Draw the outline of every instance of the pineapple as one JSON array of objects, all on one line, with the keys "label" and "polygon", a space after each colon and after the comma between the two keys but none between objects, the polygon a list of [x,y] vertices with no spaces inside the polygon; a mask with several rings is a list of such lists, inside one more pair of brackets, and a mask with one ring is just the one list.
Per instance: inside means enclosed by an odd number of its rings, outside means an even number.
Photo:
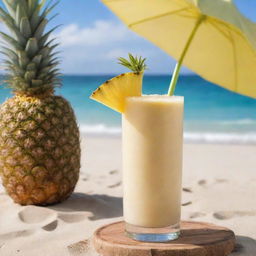
[{"label": "pineapple", "polygon": [[119,58],[119,64],[125,66],[134,72],[125,73],[117,76],[109,80],[104,83],[93,92],[90,98],[103,104],[109,107],[118,112],[123,113],[125,110],[125,101],[126,97],[137,96],[141,96],[142,92],[143,73],[146,68],[145,61],[147,59],[143,59],[140,57],[133,57],[133,55],[129,54],[129,61],[123,58]]},{"label": "pineapple", "polygon": [[57,203],[66,199],[73,191],[78,180],[80,165],[80,149],[79,132],[74,113],[69,103],[63,97],[54,95],[54,88],[60,85],[57,53],[54,49],[59,45],[54,43],[54,39],[50,39],[51,35],[55,28],[45,33],[45,28],[48,22],[47,17],[56,4],[46,6],[46,0],[3,0],[7,10],[0,9],[0,19],[7,26],[11,33],[10,35],[0,32],[2,38],[6,43],[6,47],[2,46],[2,53],[6,56],[5,65],[8,77],[7,85],[13,90],[13,96],[0,106],[0,173],[5,189],[15,202],[24,205],[45,205]]},{"label": "pineapple", "polygon": [[125,98],[128,96],[140,96],[141,94],[142,77],[142,73],[135,73],[131,72],[129,73],[125,73],[115,77],[109,80],[104,83],[92,94],[91,98],[113,109],[118,112],[124,112],[125,108]]}]

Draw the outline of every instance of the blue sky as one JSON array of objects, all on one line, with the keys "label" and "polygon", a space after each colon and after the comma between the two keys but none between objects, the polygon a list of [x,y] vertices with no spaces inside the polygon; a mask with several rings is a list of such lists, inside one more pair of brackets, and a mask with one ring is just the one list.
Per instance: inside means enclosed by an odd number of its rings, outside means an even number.
[{"label": "blue sky", "polygon": [[[83,74],[116,73],[123,72],[125,69],[116,64],[116,58],[119,56],[125,56],[129,52],[147,57],[147,61],[150,68],[149,72],[154,73],[171,73],[174,66],[175,62],[172,58],[156,47],[142,38],[129,31],[99,0],[61,0],[56,10],[60,15],[51,24],[62,24],[62,26],[56,33],[61,43],[61,54],[62,62],[61,67],[64,73],[69,74]],[[241,11],[252,20],[256,21],[256,0],[234,0]],[[183,67],[182,73],[189,73],[190,71]]]}]

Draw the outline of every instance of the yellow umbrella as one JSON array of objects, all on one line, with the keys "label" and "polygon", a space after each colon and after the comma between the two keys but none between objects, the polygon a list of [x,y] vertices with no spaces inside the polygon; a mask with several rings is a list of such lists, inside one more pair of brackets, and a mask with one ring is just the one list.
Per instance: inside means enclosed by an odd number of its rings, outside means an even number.
[{"label": "yellow umbrella", "polygon": [[103,0],[104,3],[131,29],[151,41],[172,56],[178,60],[173,76],[169,91],[169,95],[173,95],[178,78],[180,69],[183,62],[187,67],[196,72],[204,78],[212,82],[220,85],[228,89],[248,96],[256,98],[256,24],[245,18],[239,11],[231,0]]}]

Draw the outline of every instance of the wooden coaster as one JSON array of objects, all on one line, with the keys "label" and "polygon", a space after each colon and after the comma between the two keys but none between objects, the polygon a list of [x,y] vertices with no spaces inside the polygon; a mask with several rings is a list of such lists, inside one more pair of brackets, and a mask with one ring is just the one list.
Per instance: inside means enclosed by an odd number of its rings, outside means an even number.
[{"label": "wooden coaster", "polygon": [[235,237],[234,232],[226,228],[207,223],[182,221],[181,226],[181,237],[177,240],[165,243],[148,243],[136,241],[129,238],[125,235],[125,226],[124,222],[118,222],[107,225],[100,228],[94,233],[93,243],[97,252],[103,256],[179,256],[225,256],[231,253],[235,246]]}]

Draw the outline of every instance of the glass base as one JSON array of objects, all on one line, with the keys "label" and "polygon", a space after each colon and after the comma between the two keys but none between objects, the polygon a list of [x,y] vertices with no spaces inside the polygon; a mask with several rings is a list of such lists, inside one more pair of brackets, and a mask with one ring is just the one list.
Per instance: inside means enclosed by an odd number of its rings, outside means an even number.
[{"label": "glass base", "polygon": [[177,224],[162,228],[146,228],[138,226],[133,225],[128,223],[126,223],[126,235],[132,239],[145,242],[156,242],[154,243],[161,242],[166,242],[178,239],[180,235],[180,225],[178,222]]}]

